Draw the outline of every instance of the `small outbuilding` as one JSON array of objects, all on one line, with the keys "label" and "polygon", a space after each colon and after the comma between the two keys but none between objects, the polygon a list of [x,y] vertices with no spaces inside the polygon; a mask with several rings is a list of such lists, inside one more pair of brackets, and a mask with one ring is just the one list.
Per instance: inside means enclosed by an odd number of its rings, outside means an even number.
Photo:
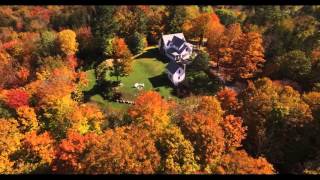
[{"label": "small outbuilding", "polygon": [[176,86],[185,79],[185,65],[181,65],[174,62],[171,62],[166,66],[168,78],[170,79],[172,83]]}]

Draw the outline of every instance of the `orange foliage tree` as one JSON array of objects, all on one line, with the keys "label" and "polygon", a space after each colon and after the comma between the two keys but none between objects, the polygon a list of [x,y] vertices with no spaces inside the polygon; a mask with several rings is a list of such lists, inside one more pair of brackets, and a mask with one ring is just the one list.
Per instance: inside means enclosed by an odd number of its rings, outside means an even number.
[{"label": "orange foliage tree", "polygon": [[256,159],[252,157],[251,157],[243,150],[239,151],[234,151],[228,154],[223,155],[215,170],[212,170],[212,173],[223,174],[273,174],[276,172],[275,171],[272,165],[264,158],[260,157]]},{"label": "orange foliage tree", "polygon": [[139,124],[143,127],[150,129],[153,133],[157,134],[162,132],[168,125],[170,121],[168,114],[169,110],[169,104],[164,100],[162,98],[159,93],[152,91],[149,91],[142,93],[136,98],[135,103],[128,111],[129,116],[134,119],[134,123]]},{"label": "orange foliage tree", "polygon": [[210,32],[213,29],[219,29],[223,27],[220,23],[220,21],[218,17],[215,13],[203,13],[193,19],[189,20],[186,21],[183,25],[183,31],[186,35],[187,36],[191,38],[195,38],[199,39],[199,46],[202,43],[204,38],[209,36]]},{"label": "orange foliage tree", "polygon": [[279,167],[284,167],[288,168],[292,165],[301,161],[307,154],[312,153],[314,147],[315,137],[317,133],[317,123],[312,116],[312,113],[308,104],[303,101],[299,92],[295,91],[292,87],[274,83],[269,78],[263,78],[249,84],[248,88],[245,92],[243,97],[244,101],[244,107],[243,116],[245,125],[248,127],[246,145],[248,150],[258,155],[263,154],[267,157],[270,162],[277,165]]},{"label": "orange foliage tree", "polygon": [[85,134],[86,135],[81,135],[81,134],[71,130],[69,130],[67,134],[67,137],[61,141],[58,147],[57,152],[57,157],[53,163],[52,167],[52,171],[56,173],[71,173],[71,174],[75,173],[80,172],[83,170],[83,166],[81,162],[83,156],[90,146],[92,146],[98,138],[95,134],[91,133]]},{"label": "orange foliage tree", "polygon": [[116,38],[113,39],[112,44],[112,53],[111,57],[114,59],[113,64],[113,72],[112,74],[118,78],[120,76],[124,76],[129,74],[132,70],[132,63],[133,59],[131,57],[132,55],[126,44],[124,39],[116,37]]},{"label": "orange foliage tree", "polygon": [[264,56],[264,51],[262,37],[260,33],[254,32],[250,32],[246,33],[242,32],[241,28],[239,24],[235,24],[229,26],[229,27],[217,32],[213,31],[208,39],[207,47],[211,55],[213,60],[218,64],[219,70],[228,75],[231,79],[235,79],[239,78],[246,79],[254,77],[257,73],[261,71],[262,66],[265,61]]},{"label": "orange foliage tree", "polygon": [[26,152],[27,153],[25,157],[26,159],[27,157],[26,162],[32,162],[36,164],[36,166],[45,166],[50,167],[53,161],[56,157],[56,152],[57,154],[56,147],[56,143],[54,139],[49,132],[45,132],[41,134],[37,134],[37,132],[36,131],[32,131],[28,133],[27,133],[24,140],[23,141],[23,147],[22,147]]},{"label": "orange foliage tree", "polygon": [[241,78],[245,79],[254,77],[256,73],[260,72],[264,62],[265,62],[264,55],[264,48],[262,42],[262,35],[256,32],[250,32],[241,35],[240,38],[235,41],[232,47],[234,49],[233,54],[233,68],[240,77]]},{"label": "orange foliage tree", "polygon": [[224,132],[226,151],[231,151],[237,148],[242,146],[241,142],[246,136],[246,127],[243,127],[243,122],[241,118],[242,117],[236,117],[232,115],[227,115],[220,124],[224,131]]},{"label": "orange foliage tree", "polygon": [[155,144],[153,140],[150,136],[148,131],[135,126],[127,126],[108,130],[103,134],[100,142],[91,148],[88,154],[84,158],[84,173],[93,174],[120,174],[124,173],[129,174],[149,174],[157,172],[160,161],[160,156],[156,148]]},{"label": "orange foliage tree", "polygon": [[310,92],[303,95],[303,100],[309,105],[312,112],[313,118],[319,121],[320,119],[320,92]]},{"label": "orange foliage tree", "polygon": [[182,116],[181,128],[187,139],[191,141],[195,149],[196,154],[198,154],[200,159],[200,164],[204,167],[209,164],[213,163],[221,156],[225,149],[224,133],[222,128],[221,128],[216,120],[207,115],[199,113],[187,113]]},{"label": "orange foliage tree", "polygon": [[66,67],[60,67],[62,68],[57,68],[52,71],[46,81],[42,81],[42,83],[39,87],[36,93],[36,98],[37,96],[39,100],[39,104],[49,104],[56,101],[61,99],[66,96],[70,95],[73,90],[74,90],[75,86],[74,82],[75,78],[75,72]]},{"label": "orange foliage tree", "polygon": [[217,92],[217,96],[216,96],[219,101],[220,101],[222,109],[228,114],[236,114],[240,107],[240,104],[237,97],[238,95],[238,94],[234,89],[228,88],[226,87]]}]

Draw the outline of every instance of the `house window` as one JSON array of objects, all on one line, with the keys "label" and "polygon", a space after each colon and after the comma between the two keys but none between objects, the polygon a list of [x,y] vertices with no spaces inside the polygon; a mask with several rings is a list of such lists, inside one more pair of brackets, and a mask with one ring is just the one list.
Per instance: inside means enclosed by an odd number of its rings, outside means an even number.
[{"label": "house window", "polygon": [[178,80],[180,80],[180,76],[178,76]]},{"label": "house window", "polygon": [[178,72],[180,75],[181,71],[180,68]]}]

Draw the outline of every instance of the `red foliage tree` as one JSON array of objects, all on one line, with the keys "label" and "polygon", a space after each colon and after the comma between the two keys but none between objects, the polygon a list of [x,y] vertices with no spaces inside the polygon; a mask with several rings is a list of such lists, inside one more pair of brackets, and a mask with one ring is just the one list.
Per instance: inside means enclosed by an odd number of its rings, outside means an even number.
[{"label": "red foliage tree", "polygon": [[29,95],[26,91],[19,89],[12,89],[8,91],[5,96],[5,102],[10,108],[14,108],[15,109],[22,106],[26,106],[30,103],[28,103],[29,99]]},{"label": "red foliage tree", "polygon": [[90,133],[83,135],[80,134],[74,131],[68,131],[66,139],[63,139],[59,145],[57,154],[57,158],[54,163],[53,168],[53,172],[64,173],[74,173],[79,172],[82,168],[81,162],[80,162],[84,152],[89,146],[97,136],[94,134]]}]

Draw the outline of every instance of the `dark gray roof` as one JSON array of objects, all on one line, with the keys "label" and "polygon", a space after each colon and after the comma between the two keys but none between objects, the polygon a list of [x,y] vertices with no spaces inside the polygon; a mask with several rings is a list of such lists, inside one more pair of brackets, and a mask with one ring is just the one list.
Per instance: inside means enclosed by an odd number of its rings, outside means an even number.
[{"label": "dark gray roof", "polygon": [[173,54],[171,53],[175,52],[177,51],[173,48],[170,48],[166,50],[168,51],[166,52],[169,54]]},{"label": "dark gray roof", "polygon": [[168,34],[166,35],[162,34],[162,39],[165,45],[167,45],[167,44],[170,40],[171,42],[174,36],[175,36],[183,40],[185,40],[185,38],[183,34],[184,33],[175,33],[173,34]]},{"label": "dark gray roof", "polygon": [[167,49],[167,53],[173,55],[174,57],[174,52],[178,53],[176,54],[181,54],[187,47],[188,46],[184,45],[183,46],[178,52],[176,49],[172,48]]},{"label": "dark gray roof", "polygon": [[186,42],[184,40],[179,38],[180,37],[174,36],[173,35],[172,42],[173,44],[179,48]]},{"label": "dark gray roof", "polygon": [[172,62],[168,62],[170,63],[166,66],[166,69],[172,74],[174,74],[177,70],[177,69],[181,67],[181,66],[176,63]]},{"label": "dark gray roof", "polygon": [[181,54],[187,47],[185,44],[178,52],[178,54]]}]

